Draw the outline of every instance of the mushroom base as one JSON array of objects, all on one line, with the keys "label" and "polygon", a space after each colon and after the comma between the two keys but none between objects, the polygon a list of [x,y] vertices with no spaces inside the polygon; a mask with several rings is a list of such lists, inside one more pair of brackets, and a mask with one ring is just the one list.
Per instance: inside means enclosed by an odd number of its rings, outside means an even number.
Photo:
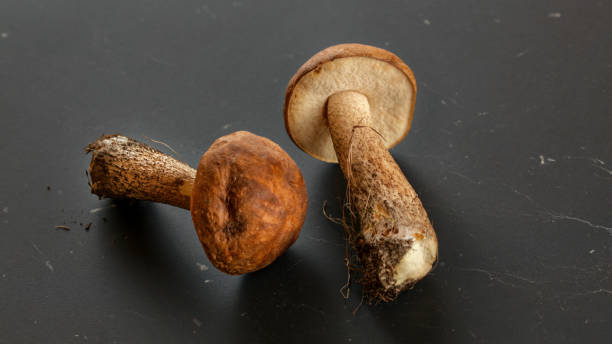
[{"label": "mushroom base", "polygon": [[354,247],[358,255],[359,262],[362,268],[362,275],[360,281],[363,288],[363,292],[369,303],[378,302],[386,302],[394,300],[399,294],[402,291],[414,283],[414,281],[396,284],[394,278],[396,267],[408,250],[410,250],[411,243],[403,240],[384,240],[377,243],[369,244],[365,244],[364,241],[358,242]]}]

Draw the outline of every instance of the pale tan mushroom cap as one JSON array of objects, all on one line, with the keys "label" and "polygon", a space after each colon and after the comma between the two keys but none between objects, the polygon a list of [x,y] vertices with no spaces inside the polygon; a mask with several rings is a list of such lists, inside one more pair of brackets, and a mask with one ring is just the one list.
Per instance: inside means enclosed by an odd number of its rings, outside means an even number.
[{"label": "pale tan mushroom cap", "polygon": [[410,68],[391,52],[376,47],[359,44],[340,44],[321,51],[308,60],[298,71],[290,81],[286,91],[284,107],[285,126],[289,135],[296,145],[313,157],[328,162],[338,162],[326,121],[326,105],[328,97],[337,92],[349,90],[357,91],[367,96],[370,106],[372,126],[384,137],[387,148],[391,148],[406,136],[410,128],[417,88],[414,76]]}]

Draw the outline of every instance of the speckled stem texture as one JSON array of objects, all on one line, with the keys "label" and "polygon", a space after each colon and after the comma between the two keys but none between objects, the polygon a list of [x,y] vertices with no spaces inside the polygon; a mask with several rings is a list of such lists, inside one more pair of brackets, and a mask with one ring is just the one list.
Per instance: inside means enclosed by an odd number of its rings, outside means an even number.
[{"label": "speckled stem texture", "polygon": [[399,292],[415,283],[416,280],[396,281],[394,277],[397,264],[411,246],[416,238],[435,237],[434,231],[418,196],[407,180],[399,167],[385,147],[383,139],[370,122],[368,98],[357,92],[347,91],[334,94],[328,99],[327,112],[330,132],[339,163],[347,181],[347,195],[352,211],[356,214],[360,229],[353,237],[353,243],[358,254],[359,262],[363,270],[362,282],[366,296],[372,301],[389,301],[395,298]]},{"label": "speckled stem texture", "polygon": [[147,145],[120,135],[111,135],[102,137],[88,146],[85,151],[93,153],[89,171],[91,179],[91,192],[101,197],[119,199],[136,199],[164,203],[190,210],[190,199],[196,171],[187,165]]}]

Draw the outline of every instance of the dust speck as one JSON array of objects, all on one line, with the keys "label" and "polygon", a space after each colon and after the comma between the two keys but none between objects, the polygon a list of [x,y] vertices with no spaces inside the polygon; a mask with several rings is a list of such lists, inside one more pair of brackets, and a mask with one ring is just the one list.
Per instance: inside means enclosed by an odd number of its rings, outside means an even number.
[{"label": "dust speck", "polygon": [[442,103],[440,104],[446,105],[447,105],[447,104],[446,100],[442,99],[440,102]]},{"label": "dust speck", "polygon": [[431,22],[427,19],[424,19],[423,22],[424,24],[429,26],[430,24],[431,26]]},{"label": "dust speck", "polygon": [[196,262],[196,267],[197,265],[201,272],[202,271],[207,271],[209,269],[208,266],[202,263]]},{"label": "dust speck", "polygon": [[54,270],[54,268],[49,260],[47,260],[46,259],[45,264],[49,270],[53,272]]},{"label": "dust speck", "polygon": [[225,130],[231,127],[231,123],[230,123],[223,125],[222,129],[223,128]]},{"label": "dust speck", "polygon": [[244,317],[249,314],[246,312],[244,312],[239,315],[242,317]]},{"label": "dust speck", "polygon": [[202,326],[202,322],[198,319],[197,318],[193,318],[192,321],[197,327],[201,327]]},{"label": "dust speck", "polygon": [[232,7],[236,8],[241,7],[245,4],[244,3],[239,1],[233,1],[232,3]]},{"label": "dust speck", "polygon": [[596,252],[596,250],[592,249],[589,251],[589,254],[592,254]]},{"label": "dust speck", "polygon": [[501,23],[501,19],[497,18],[494,18],[494,23],[499,24]]},{"label": "dust speck", "polygon": [[1,38],[7,38],[9,37],[9,33],[7,32],[2,32],[0,35]]},{"label": "dust speck", "polygon": [[545,165],[549,163],[553,163],[556,162],[556,159],[548,157],[542,156],[544,155],[539,155],[540,165]]},{"label": "dust speck", "polygon": [[103,207],[91,209],[90,208],[89,213],[93,214],[101,211],[107,209],[116,207],[116,205],[115,204],[111,204],[110,207]]},{"label": "dust speck", "polygon": [[548,14],[548,17],[553,18],[561,18],[561,13],[559,12],[552,12]]},{"label": "dust speck", "polygon": [[210,283],[213,281],[208,279],[207,279],[203,282],[206,284]]},{"label": "dust speck", "polygon": [[515,58],[519,58],[523,56],[529,52],[529,50],[524,50],[520,52],[515,55],[517,57]]},{"label": "dust speck", "polygon": [[8,213],[9,212],[9,208],[7,207],[5,207],[1,210],[5,213]]}]

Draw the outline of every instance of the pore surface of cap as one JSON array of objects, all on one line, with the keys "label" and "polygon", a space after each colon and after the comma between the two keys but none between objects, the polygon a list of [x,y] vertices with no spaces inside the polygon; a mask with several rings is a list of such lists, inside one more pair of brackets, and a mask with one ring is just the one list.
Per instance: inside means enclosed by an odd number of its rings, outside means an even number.
[{"label": "pore surface of cap", "polygon": [[376,47],[359,44],[340,44],[321,51],[308,60],[298,71],[289,82],[286,92],[284,106],[285,125],[289,135],[296,145],[315,158],[328,162],[338,162],[329,131],[326,116],[326,100],[334,93],[349,90],[360,92],[367,97],[370,106],[372,127],[383,137],[387,148],[391,148],[405,137],[410,128],[414,106],[416,91],[416,81],[410,68],[391,52]]}]

